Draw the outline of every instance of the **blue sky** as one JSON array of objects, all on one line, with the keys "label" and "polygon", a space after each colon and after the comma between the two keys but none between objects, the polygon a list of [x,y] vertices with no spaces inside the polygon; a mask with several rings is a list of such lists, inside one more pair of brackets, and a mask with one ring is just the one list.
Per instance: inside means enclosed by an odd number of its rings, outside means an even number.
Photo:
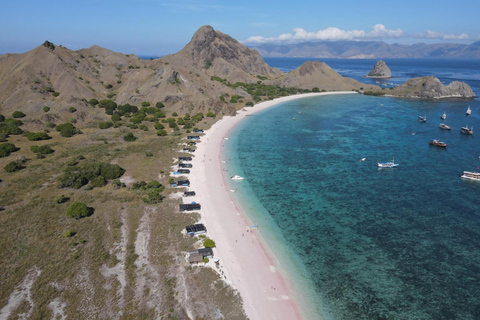
[{"label": "blue sky", "polygon": [[480,5],[478,1],[468,0],[448,1],[444,0],[430,1],[418,0],[386,1],[337,1],[301,0],[284,2],[280,1],[246,0],[242,1],[196,0],[47,0],[12,0],[3,3],[0,15],[0,53],[16,53],[30,50],[47,40],[74,50],[88,47],[95,44],[119,52],[154,56],[177,52],[187,43],[198,28],[207,24],[247,44],[270,43],[285,43],[321,40],[378,40],[408,44],[419,42],[433,43],[442,42],[470,43],[480,40]]}]

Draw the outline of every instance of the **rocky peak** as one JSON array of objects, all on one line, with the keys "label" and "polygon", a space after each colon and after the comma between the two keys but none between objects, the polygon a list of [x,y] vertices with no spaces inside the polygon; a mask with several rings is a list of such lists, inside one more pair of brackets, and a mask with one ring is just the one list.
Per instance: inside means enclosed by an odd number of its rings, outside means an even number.
[{"label": "rocky peak", "polygon": [[373,69],[368,73],[367,77],[378,78],[390,78],[391,76],[391,71],[384,61],[380,60],[378,61],[377,61]]},{"label": "rocky peak", "polygon": [[427,99],[456,98],[471,98],[475,97],[475,94],[469,85],[463,82],[455,81],[451,82],[448,86],[443,85],[439,79],[433,76],[428,76],[424,77],[410,79],[400,86],[394,89],[392,93],[396,96],[407,97],[413,97]]},{"label": "rocky peak", "polygon": [[326,63],[317,61],[306,61],[300,66],[298,71],[301,76],[303,76],[307,74],[312,74],[318,70],[324,69],[326,68],[331,69]]}]

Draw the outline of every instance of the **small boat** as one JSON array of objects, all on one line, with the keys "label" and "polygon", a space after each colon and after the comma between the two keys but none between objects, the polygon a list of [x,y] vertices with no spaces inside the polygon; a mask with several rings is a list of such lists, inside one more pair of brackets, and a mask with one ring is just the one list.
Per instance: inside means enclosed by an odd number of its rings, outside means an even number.
[{"label": "small boat", "polygon": [[429,141],[429,144],[434,146],[446,148],[447,146],[447,144],[438,140],[434,139]]},{"label": "small boat", "polygon": [[367,158],[362,158],[361,157],[360,162],[364,162],[366,159]]},{"label": "small boat", "polygon": [[461,178],[472,180],[480,181],[480,174],[479,172],[475,172],[463,171],[463,176],[462,174]]},{"label": "small boat", "polygon": [[444,130],[451,130],[451,127],[443,123],[442,122],[439,126],[439,128],[440,128]]},{"label": "small boat", "polygon": [[446,118],[446,113],[445,111],[441,117],[442,120],[445,120]]},{"label": "small boat", "polygon": [[394,163],[394,157],[391,162],[377,162],[378,167],[381,168],[390,168],[398,166],[399,164]]},{"label": "small boat", "polygon": [[418,117],[418,121],[424,123],[427,121],[426,115],[424,116],[420,116]]},{"label": "small boat", "polygon": [[235,175],[231,177],[231,179],[236,180],[242,180],[245,178],[238,175]]},{"label": "small boat", "polygon": [[471,113],[471,109],[469,105],[468,108],[466,112],[466,114],[468,117]]},{"label": "small boat", "polygon": [[461,127],[461,133],[472,135],[473,135],[473,126],[469,128],[468,129],[468,125],[464,126],[466,127]]}]

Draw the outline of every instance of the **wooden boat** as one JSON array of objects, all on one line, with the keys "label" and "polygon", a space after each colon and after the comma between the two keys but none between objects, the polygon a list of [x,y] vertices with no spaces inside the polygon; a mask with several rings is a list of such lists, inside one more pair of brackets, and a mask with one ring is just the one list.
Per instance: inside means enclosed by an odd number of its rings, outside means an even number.
[{"label": "wooden boat", "polygon": [[429,144],[434,146],[446,148],[447,146],[447,144],[438,140],[434,139],[429,141]]},{"label": "wooden boat", "polygon": [[461,133],[472,135],[473,135],[473,126],[469,128],[468,129],[468,125],[464,126],[466,127],[461,127]]},{"label": "wooden boat", "polygon": [[424,116],[420,116],[418,117],[418,121],[424,123],[427,121],[426,115]]},{"label": "wooden boat", "polygon": [[439,128],[440,128],[444,130],[451,130],[451,127],[443,123],[442,122],[439,126]]}]

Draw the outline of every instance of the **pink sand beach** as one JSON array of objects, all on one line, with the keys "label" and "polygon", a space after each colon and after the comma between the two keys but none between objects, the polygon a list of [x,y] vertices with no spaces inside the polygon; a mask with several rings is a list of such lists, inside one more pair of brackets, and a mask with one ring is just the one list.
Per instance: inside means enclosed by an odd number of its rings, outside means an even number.
[{"label": "pink sand beach", "polygon": [[238,112],[234,117],[226,116],[214,124],[201,138],[201,142],[197,143],[197,149],[192,162],[193,166],[189,179],[191,183],[190,190],[196,191],[196,196],[190,200],[196,201],[202,205],[201,214],[201,220],[205,225],[208,231],[207,235],[216,242],[215,257],[219,259],[225,280],[238,290],[243,300],[246,314],[252,320],[276,319],[281,320],[306,319],[305,315],[299,308],[298,297],[292,285],[276,259],[269,255],[259,233],[260,229],[252,228],[248,216],[241,208],[241,204],[236,202],[226,182],[230,178],[223,169],[222,156],[224,139],[235,125],[247,116],[286,101],[313,96],[332,94],[351,94],[355,92],[332,92],[330,93],[311,93],[280,98],[262,103]]}]

